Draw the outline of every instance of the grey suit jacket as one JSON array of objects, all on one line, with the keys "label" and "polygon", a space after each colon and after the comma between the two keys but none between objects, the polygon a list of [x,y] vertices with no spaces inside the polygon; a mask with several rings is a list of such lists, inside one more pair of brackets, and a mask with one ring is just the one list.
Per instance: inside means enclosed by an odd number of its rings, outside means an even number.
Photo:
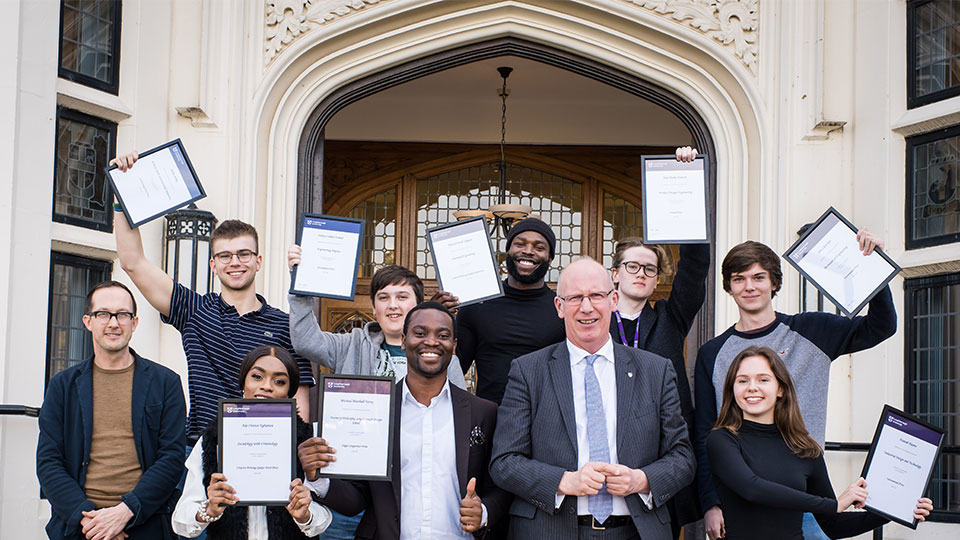
[{"label": "grey suit jacket", "polygon": [[[571,369],[566,342],[561,342],[513,360],[499,414],[491,461],[491,476],[497,485],[517,495],[510,508],[511,538],[577,538],[576,505],[566,501],[562,506],[564,513],[555,508],[555,497],[563,472],[578,470],[576,429]],[[674,371],[669,360],[648,352],[614,344],[617,394],[617,453],[619,464],[644,470],[649,482],[654,508],[650,511],[636,493],[625,499],[638,532],[644,540],[670,540],[669,513],[664,503],[694,479],[695,459],[681,412]]]}]

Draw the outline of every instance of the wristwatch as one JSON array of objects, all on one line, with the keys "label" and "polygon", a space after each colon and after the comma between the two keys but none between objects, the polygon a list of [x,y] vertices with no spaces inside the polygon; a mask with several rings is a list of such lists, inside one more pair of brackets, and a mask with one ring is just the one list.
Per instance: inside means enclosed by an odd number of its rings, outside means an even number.
[{"label": "wristwatch", "polygon": [[197,517],[203,522],[208,523],[212,523],[218,521],[223,515],[223,513],[217,516],[211,516],[207,514],[205,510],[208,503],[209,503],[209,499],[206,499],[201,502],[197,513]]}]

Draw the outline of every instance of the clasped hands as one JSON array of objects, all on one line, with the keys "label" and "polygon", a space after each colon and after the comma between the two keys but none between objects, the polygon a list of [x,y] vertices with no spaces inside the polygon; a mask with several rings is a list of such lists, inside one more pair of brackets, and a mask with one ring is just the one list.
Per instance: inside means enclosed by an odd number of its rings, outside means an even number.
[{"label": "clasped hands", "polygon": [[[298,445],[298,456],[303,467],[307,479],[312,482],[318,479],[320,470],[336,460],[336,449],[329,445],[322,437],[313,437]],[[482,502],[476,491],[476,478],[471,478],[467,485],[467,494],[460,502],[461,528],[466,532],[474,532],[482,528]]]},{"label": "clasped hands", "polygon": [[564,495],[582,496],[595,495],[606,483],[606,491],[612,495],[623,497],[635,493],[648,494],[650,489],[648,479],[642,469],[635,469],[622,465],[599,462],[587,462],[577,471],[568,471],[563,474],[558,489],[558,493]]},{"label": "clasped hands", "polygon": [[123,531],[127,524],[134,515],[125,503],[121,502],[114,506],[83,512],[80,523],[82,532],[87,540],[123,540],[129,536]]}]

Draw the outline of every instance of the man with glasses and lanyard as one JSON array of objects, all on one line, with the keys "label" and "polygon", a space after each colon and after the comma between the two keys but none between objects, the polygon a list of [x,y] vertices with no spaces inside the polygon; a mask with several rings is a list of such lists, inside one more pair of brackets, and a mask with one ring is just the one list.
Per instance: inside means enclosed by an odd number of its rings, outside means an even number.
[{"label": "man with glasses and lanyard", "polygon": [[[686,376],[684,353],[684,343],[695,317],[704,303],[710,260],[710,244],[685,244],[680,246],[680,258],[669,297],[650,304],[649,300],[660,281],[660,275],[671,273],[665,247],[644,243],[641,238],[629,237],[617,242],[613,257],[612,276],[619,295],[619,300],[610,322],[610,332],[615,342],[654,353],[671,361],[675,371],[682,415],[687,424],[691,441],[693,437],[694,409],[689,381]],[[672,519],[673,537],[678,539],[681,525],[700,519],[695,486],[688,486],[677,494],[668,505]],[[689,147],[677,148],[676,154],[679,161],[689,162],[695,158],[697,151]]]},{"label": "man with glasses and lanyard", "polygon": [[[210,268],[220,281],[221,293],[199,294],[172,280],[164,271],[145,257],[139,230],[131,229],[119,207],[115,205],[114,227],[118,256],[121,266],[150,304],[160,312],[163,321],[180,331],[187,362],[189,405],[186,436],[188,446],[192,447],[207,426],[217,418],[218,399],[242,397],[236,383],[242,358],[253,348],[263,345],[273,345],[287,349],[297,361],[300,368],[300,387],[296,395],[298,410],[302,418],[309,419],[309,387],[315,385],[310,362],[294,353],[289,332],[289,318],[287,313],[271,306],[256,292],[255,279],[262,263],[262,256],[258,254],[258,234],[253,226],[238,220],[227,220],[217,225],[210,237]],[[110,162],[124,172],[137,161],[136,152],[118,157]]]}]

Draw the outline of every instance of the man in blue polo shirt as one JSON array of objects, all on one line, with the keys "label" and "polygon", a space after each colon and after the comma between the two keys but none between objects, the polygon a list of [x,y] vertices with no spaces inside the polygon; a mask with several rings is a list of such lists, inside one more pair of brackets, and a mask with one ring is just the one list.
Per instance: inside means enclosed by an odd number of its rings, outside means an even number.
[{"label": "man in blue polo shirt", "polygon": [[[162,320],[180,330],[187,362],[189,405],[186,432],[188,444],[194,443],[206,427],[217,418],[217,399],[241,397],[237,383],[240,363],[246,353],[260,345],[280,346],[294,353],[290,339],[288,314],[267,304],[266,300],[255,291],[255,279],[263,258],[258,252],[258,234],[253,226],[237,220],[225,220],[211,234],[210,243],[211,251],[210,268],[220,281],[221,293],[199,294],[173,281],[163,270],[148,260],[144,254],[139,230],[131,229],[124,216],[118,210],[115,214],[114,225],[118,255],[121,266],[150,304],[162,314]],[[295,355],[301,371],[300,388],[296,396],[301,417],[309,419],[309,387],[315,384],[309,361]],[[111,160],[124,172],[136,162],[138,156],[134,153]]]}]

